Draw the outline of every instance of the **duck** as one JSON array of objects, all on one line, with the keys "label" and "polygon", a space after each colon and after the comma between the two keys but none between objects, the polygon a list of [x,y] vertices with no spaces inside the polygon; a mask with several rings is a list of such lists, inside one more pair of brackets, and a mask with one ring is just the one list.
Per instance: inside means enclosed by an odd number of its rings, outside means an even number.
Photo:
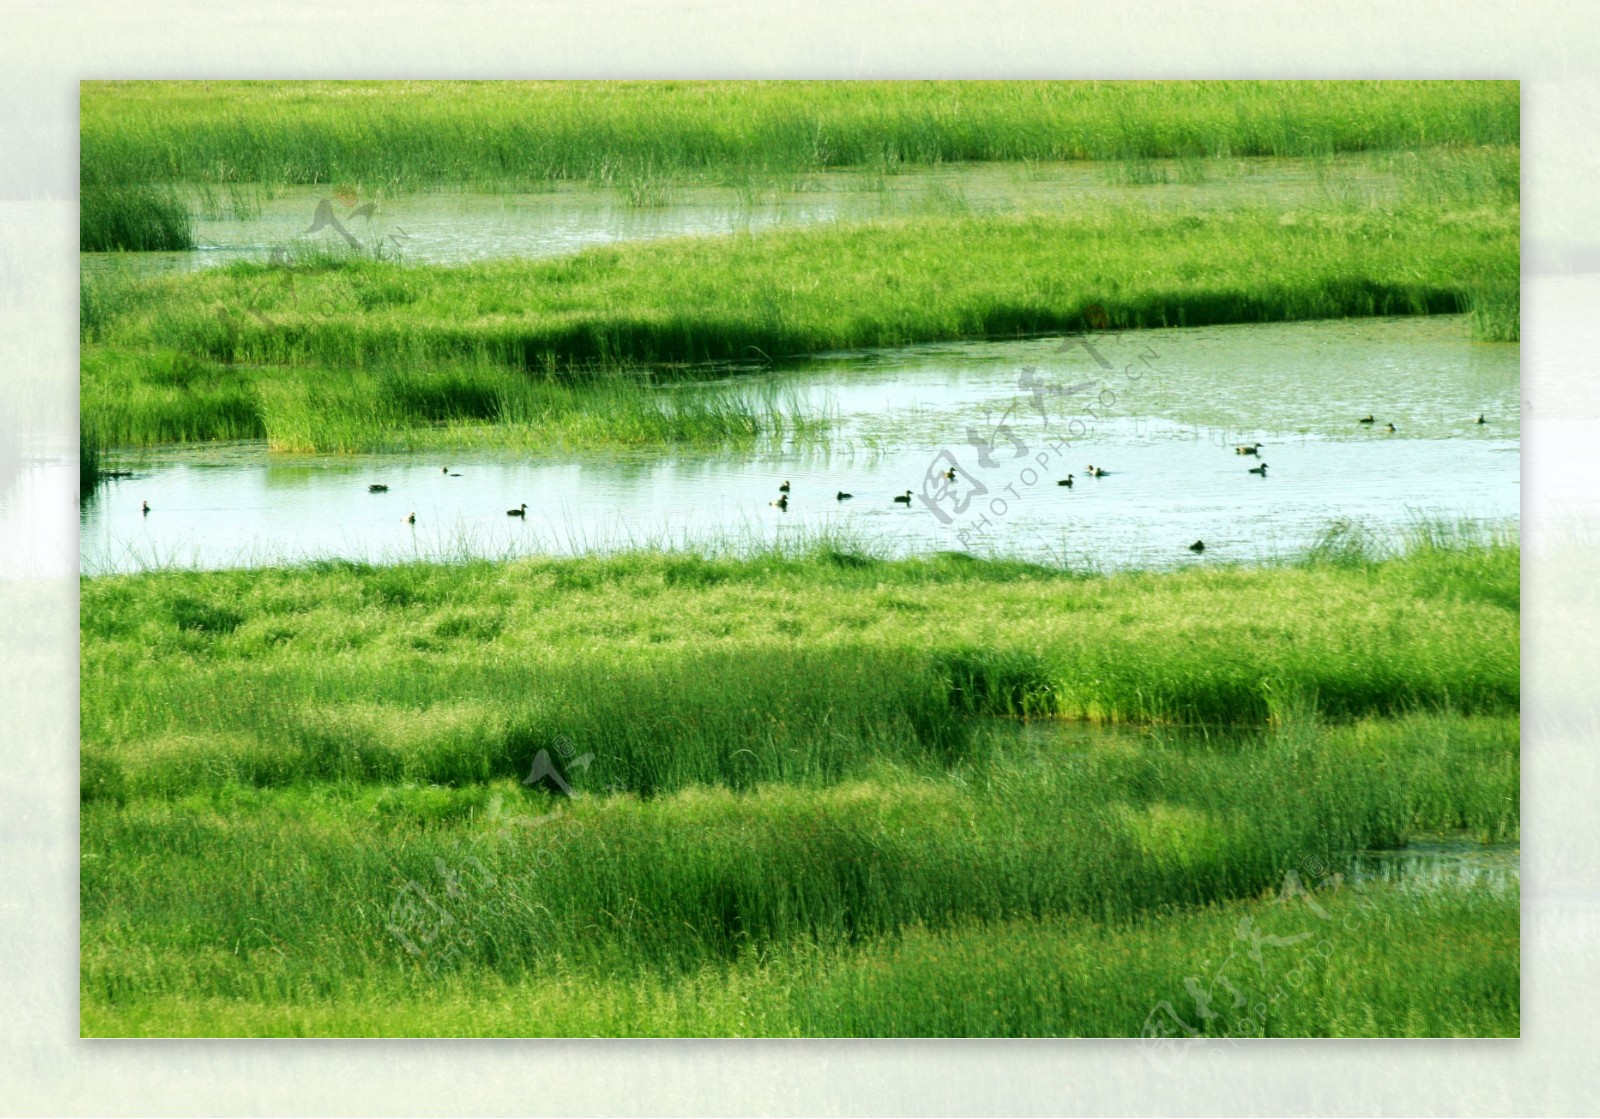
[{"label": "duck", "polygon": [[1483,415],[1479,414],[1475,421],[1474,421],[1476,425],[1485,425],[1486,421]]},{"label": "duck", "polygon": [[142,501],[142,515],[148,515],[151,510],[151,508],[148,501]]},{"label": "duck", "polygon": [[1356,421],[1361,424],[1365,424],[1369,425],[1375,422],[1373,415],[1369,414],[1369,415]]},{"label": "duck", "polygon": [[388,491],[389,487],[385,484],[369,484],[369,493],[383,493]]},{"label": "duck", "polygon": [[1235,449],[1237,455],[1257,455],[1262,444],[1258,443],[1236,445]]},{"label": "duck", "polygon": [[789,493],[791,489],[790,481],[786,480],[778,487],[780,492],[785,494]]},{"label": "duck", "polygon": [[913,491],[908,489],[903,496],[896,496],[892,499],[896,503],[901,503],[909,506]]},{"label": "duck", "polygon": [[1188,550],[1197,554],[1203,553],[1206,547],[1203,541],[1197,539],[1194,543],[1188,546]]},{"label": "duck", "polygon": [[842,501],[850,499],[854,496],[853,495],[843,491],[838,491],[836,494],[836,501]]},{"label": "duck", "polygon": [[1397,430],[1394,424],[1391,422],[1386,425],[1386,433],[1395,433]]},{"label": "duck", "polygon": [[1265,477],[1267,473],[1267,464],[1263,463],[1259,466],[1248,470],[1249,473]]},{"label": "duck", "polygon": [[1059,480],[1055,483],[1059,486],[1063,486],[1068,488],[1072,488],[1074,484],[1074,475],[1070,474],[1065,479]]},{"label": "duck", "polygon": [[416,523],[416,516],[415,512],[411,512],[406,519],[408,524],[413,525]]},{"label": "duck", "polygon": [[952,467],[943,473],[943,477],[948,480],[955,480],[957,476],[956,468]]},{"label": "duck", "polygon": [[788,494],[783,494],[776,500],[769,502],[770,505],[776,507],[782,511],[786,511],[788,503]]},{"label": "duck", "polygon": [[1087,472],[1090,477],[1097,478],[1105,476],[1108,472],[1091,464],[1086,467]]},{"label": "duck", "polygon": [[521,517],[525,518],[527,505],[523,502],[519,508],[506,510],[506,515],[514,517]]},{"label": "duck", "polygon": [[441,468],[441,472],[448,475],[449,473],[449,466],[445,466]]}]

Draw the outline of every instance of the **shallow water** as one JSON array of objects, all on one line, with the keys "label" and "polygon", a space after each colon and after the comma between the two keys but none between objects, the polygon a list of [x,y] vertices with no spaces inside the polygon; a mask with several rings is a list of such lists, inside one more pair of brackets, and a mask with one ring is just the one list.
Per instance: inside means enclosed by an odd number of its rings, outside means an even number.
[{"label": "shallow water", "polygon": [[[255,202],[239,217],[225,189],[205,201],[195,186],[182,188],[196,219],[197,250],[183,253],[80,254],[85,274],[117,269],[143,274],[198,269],[249,259],[261,260],[287,248],[377,249],[415,263],[453,263],[499,257],[549,257],[603,244],[691,235],[726,234],[831,221],[872,219],[912,212],[993,212],[1085,210],[1115,205],[1219,207],[1249,205],[1327,205],[1331,196],[1392,197],[1398,189],[1392,176],[1375,169],[1367,156],[1344,156],[1325,161],[1252,159],[1206,161],[1201,182],[1183,182],[1178,164],[1158,161],[1157,171],[1173,181],[1135,186],[1115,182],[1115,166],[1094,163],[1016,164],[965,164],[909,169],[887,175],[865,171],[827,172],[745,187],[689,186],[670,188],[659,205],[634,206],[625,190],[567,183],[539,193],[430,192],[374,200],[358,196],[335,200],[326,186],[279,188],[269,199],[254,185],[241,188]],[[335,222],[315,229],[318,203],[328,198]]]},{"label": "shallow water", "polygon": [[[758,378],[797,394],[805,406],[837,417],[828,446],[711,454],[269,456],[261,444],[163,450],[123,463],[136,477],[106,482],[80,512],[83,569],[96,573],[162,565],[215,567],[333,557],[373,560],[585,551],[645,544],[770,544],[835,533],[899,555],[957,548],[1113,569],[1269,559],[1296,554],[1340,518],[1382,533],[1402,531],[1424,516],[1478,523],[1516,522],[1520,497],[1517,345],[1473,345],[1459,316],[1151,331],[1092,339],[1095,351],[1057,338],[826,356]],[[793,483],[786,512],[770,505],[784,479]],[[1260,457],[1237,455],[1233,444],[1262,441]],[[1083,468],[1092,461],[1110,473],[1091,480]],[[526,519],[505,516],[526,501]],[[1264,460],[1267,477],[1247,472]],[[1054,483],[1075,473],[1070,490]],[[908,506],[891,501],[910,489]]]},{"label": "shallow water", "polygon": [[1427,892],[1450,890],[1485,890],[1501,892],[1520,886],[1520,846],[1516,844],[1484,844],[1465,838],[1414,839],[1403,848],[1358,853],[1344,871],[1346,881],[1355,886],[1384,885]]}]

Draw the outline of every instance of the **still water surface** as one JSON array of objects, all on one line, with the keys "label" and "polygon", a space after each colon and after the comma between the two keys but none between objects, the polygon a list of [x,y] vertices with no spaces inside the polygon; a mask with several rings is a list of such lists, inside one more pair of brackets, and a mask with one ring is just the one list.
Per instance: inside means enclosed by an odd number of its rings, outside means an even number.
[{"label": "still water surface", "polygon": [[[1250,159],[1207,161],[1199,179],[1185,178],[1185,168],[1173,161],[1155,161],[1152,172],[1168,182],[1131,184],[1115,180],[1116,165],[1084,163],[968,164],[908,169],[891,174],[854,170],[795,176],[756,186],[671,186],[649,206],[632,204],[627,190],[559,183],[540,193],[426,192],[375,199],[352,196],[340,202],[326,186],[280,187],[269,196],[250,183],[235,189],[248,204],[237,209],[227,188],[205,194],[196,186],[180,187],[196,219],[197,250],[177,253],[81,253],[85,274],[118,269],[138,273],[195,270],[242,260],[263,260],[286,248],[344,249],[353,243],[416,263],[453,263],[503,257],[536,258],[563,255],[596,245],[679,236],[721,235],[834,221],[870,220],[910,213],[1082,212],[1114,206],[1219,208],[1258,205],[1284,210],[1348,199],[1387,200],[1398,197],[1399,182],[1364,156],[1341,156],[1326,160]],[[335,224],[317,221],[318,206],[326,199]]]},{"label": "still water surface", "polygon": [[[469,454],[288,457],[254,444],[148,452],[120,464],[135,476],[106,482],[80,512],[83,569],[99,573],[167,564],[208,568],[333,557],[380,561],[455,555],[562,554],[646,544],[773,544],[831,532],[901,555],[956,548],[1115,568],[1271,559],[1300,552],[1335,520],[1353,520],[1378,533],[1400,532],[1423,516],[1498,525],[1517,521],[1520,496],[1518,346],[1472,344],[1462,319],[1452,316],[1160,330],[1094,338],[1094,351],[1063,339],[948,345],[822,357],[757,377],[795,394],[803,406],[835,419],[825,446],[770,446],[742,453]],[[784,480],[792,483],[787,511],[770,506]],[[1234,453],[1235,442],[1264,443],[1258,458]],[[526,502],[526,519],[505,515]],[[1090,462],[1110,473],[1088,478]],[[909,506],[891,501],[910,489]]]}]

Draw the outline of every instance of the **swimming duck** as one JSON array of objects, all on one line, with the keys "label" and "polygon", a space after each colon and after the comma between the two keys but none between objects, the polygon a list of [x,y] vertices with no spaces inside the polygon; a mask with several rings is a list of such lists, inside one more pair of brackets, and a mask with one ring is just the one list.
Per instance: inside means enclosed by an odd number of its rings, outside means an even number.
[{"label": "swimming duck", "polygon": [[854,495],[843,491],[838,491],[836,494],[836,500],[841,501],[851,499]]},{"label": "swimming duck", "polygon": [[956,468],[952,467],[945,472],[942,476],[948,480],[955,480],[957,476]]},{"label": "swimming duck", "polygon": [[1263,463],[1259,466],[1248,470],[1249,473],[1259,475],[1265,478],[1267,471],[1267,464]]},{"label": "swimming duck", "polygon": [[785,480],[779,487],[780,492],[786,494],[790,492],[791,486],[789,481]]},{"label": "swimming duck", "polygon": [[142,515],[148,515],[151,510],[151,508],[147,500],[142,503]]},{"label": "swimming duck", "polygon": [[389,487],[385,484],[369,484],[369,493],[380,493],[387,492]]},{"label": "swimming duck", "polygon": [[1257,455],[1262,444],[1258,443],[1237,445],[1235,448],[1236,454],[1243,455]]},{"label": "swimming duck", "polygon": [[1074,475],[1070,474],[1064,479],[1058,480],[1057,485],[1069,488],[1073,487],[1074,483]]},{"label": "swimming duck", "polygon": [[784,494],[776,500],[769,502],[770,505],[778,508],[782,511],[786,511],[788,503],[788,495]]},{"label": "swimming duck", "polygon": [[411,512],[406,519],[408,524],[413,525],[416,523],[416,514],[413,512]]},{"label": "swimming duck", "polygon": [[903,496],[895,496],[892,500],[896,503],[900,503],[909,505],[912,497],[912,491],[908,489]]},{"label": "swimming duck", "polygon": [[1392,422],[1386,425],[1386,433],[1395,433],[1397,429]]},{"label": "swimming duck", "polygon": [[1483,425],[1487,423],[1483,415],[1479,414],[1476,420],[1474,421],[1476,425]]},{"label": "swimming duck", "polygon": [[525,517],[527,507],[526,503],[522,503],[519,508],[511,509],[506,511],[506,515],[516,517]]},{"label": "swimming duck", "polygon": [[1205,546],[1203,540],[1196,540],[1194,543],[1188,546],[1188,550],[1197,554],[1205,552]]},{"label": "swimming duck", "polygon": [[449,474],[449,470],[448,466],[441,467],[441,472],[445,474]]},{"label": "swimming duck", "polygon": [[1369,415],[1357,421],[1358,423],[1369,425],[1375,423],[1374,418],[1370,413]]},{"label": "swimming duck", "polygon": [[1099,478],[1107,475],[1109,473],[1102,469],[1092,465],[1086,467],[1090,477]]}]

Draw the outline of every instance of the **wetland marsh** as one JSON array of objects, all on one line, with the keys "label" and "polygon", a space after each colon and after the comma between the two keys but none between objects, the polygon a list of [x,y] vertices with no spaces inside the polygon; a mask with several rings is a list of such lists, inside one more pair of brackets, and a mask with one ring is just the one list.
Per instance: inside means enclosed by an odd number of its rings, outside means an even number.
[{"label": "wetland marsh", "polygon": [[82,100],[80,1025],[85,1036],[1133,1036],[1159,1066],[1165,1042],[1256,1036],[1516,1036],[1520,1031],[1519,104],[1512,83],[211,83],[85,83]]}]

